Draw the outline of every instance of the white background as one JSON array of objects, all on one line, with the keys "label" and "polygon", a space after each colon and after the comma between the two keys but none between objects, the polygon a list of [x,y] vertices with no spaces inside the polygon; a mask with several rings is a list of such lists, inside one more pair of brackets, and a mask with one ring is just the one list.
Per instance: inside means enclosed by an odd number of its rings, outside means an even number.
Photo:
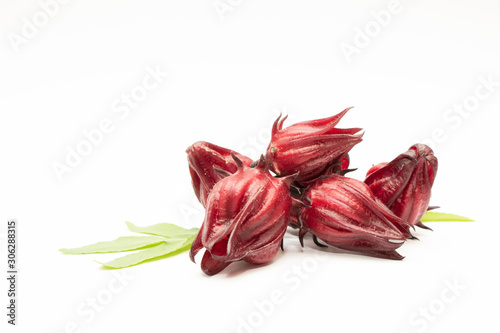
[{"label": "white background", "polygon": [[[498,133],[500,97],[500,2],[491,0],[401,1],[398,10],[382,28],[371,13],[387,9],[389,1],[222,1],[232,9],[218,14],[213,1],[69,1],[47,20],[16,48],[12,35],[22,36],[23,27],[42,11],[39,1],[2,0],[0,4],[0,219],[2,223],[1,267],[6,267],[5,235],[7,219],[14,218],[19,222],[19,268],[18,327],[6,325],[7,280],[0,282],[1,325],[10,332],[125,332],[148,331],[196,332],[347,332],[449,332],[490,331],[498,325],[498,236],[499,228]],[[265,150],[272,120],[281,112],[288,113],[292,122],[334,115],[349,106],[355,106],[340,123],[340,127],[364,127],[364,141],[351,151],[351,165],[360,169],[350,175],[360,180],[371,165],[392,159],[417,141],[429,142],[434,132],[440,135],[433,146],[440,163],[431,203],[442,207],[440,211],[474,217],[475,223],[432,223],[433,232],[417,231],[420,241],[410,241],[398,251],[407,258],[400,263],[334,251],[318,252],[309,238],[302,250],[293,234],[286,237],[284,250],[268,265],[251,269],[245,264],[235,264],[210,279],[184,254],[126,269],[127,285],[93,315],[88,301],[104,294],[116,277],[92,260],[104,261],[114,256],[64,256],[57,249],[75,247],[131,234],[126,230],[125,220],[144,226],[167,221],[186,227],[200,226],[204,213],[194,201],[184,150],[197,140],[206,140],[256,157]],[[81,163],[59,179],[53,169],[54,162],[65,163],[68,152],[86,139],[83,132],[95,129],[103,119],[110,119],[114,127]],[[127,115],[114,112],[113,104],[141,85],[149,67],[170,74]],[[340,47],[360,45],[356,54],[346,58]],[[462,117],[453,111],[454,105],[470,103]],[[281,303],[268,306],[272,293],[282,294]],[[364,46],[359,30],[372,29]],[[489,91],[480,80],[494,81]],[[449,290],[449,283],[461,285],[458,291]],[[430,307],[428,320],[419,312]],[[476,91],[483,93],[481,101],[475,97]]]}]

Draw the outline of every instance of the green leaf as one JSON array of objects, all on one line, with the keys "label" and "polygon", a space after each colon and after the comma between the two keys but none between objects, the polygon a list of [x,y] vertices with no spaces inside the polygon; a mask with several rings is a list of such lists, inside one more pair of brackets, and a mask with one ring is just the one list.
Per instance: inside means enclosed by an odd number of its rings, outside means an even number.
[{"label": "green leaf", "polygon": [[197,233],[199,228],[186,229],[173,224],[166,223],[162,223],[144,227],[137,226],[130,222],[126,222],[127,225],[130,231],[140,233],[153,235],[165,237],[170,238],[187,238]]},{"label": "green leaf", "polygon": [[118,258],[106,263],[101,263],[104,267],[114,269],[126,268],[132,266],[156,259],[160,259],[172,256],[188,250],[195,237],[195,234],[187,239],[177,239],[165,241],[160,244],[150,248],[145,249],[141,251]]},{"label": "green leaf", "polygon": [[90,245],[72,249],[59,249],[63,254],[90,254],[105,253],[124,252],[138,250],[140,251],[123,256],[106,263],[101,263],[105,268],[116,269],[123,268],[132,266],[153,260],[166,258],[188,250],[195,238],[199,230],[198,228],[187,229],[171,224],[163,223],[145,227],[139,227],[129,222],[126,223],[130,231],[141,233],[148,234],[153,236],[141,236],[121,237],[113,241],[101,242]]},{"label": "green leaf", "polygon": [[117,239],[112,241],[100,242],[94,244],[81,247],[77,248],[67,249],[60,249],[60,251],[65,254],[84,254],[107,253],[120,252],[136,250],[145,248],[160,244],[166,240],[164,238],[148,236],[130,236],[128,237],[121,237]]},{"label": "green leaf", "polygon": [[475,221],[465,217],[457,215],[444,213],[434,212],[429,211],[425,213],[425,215],[421,218],[421,222],[444,221],[463,221],[470,222]]}]

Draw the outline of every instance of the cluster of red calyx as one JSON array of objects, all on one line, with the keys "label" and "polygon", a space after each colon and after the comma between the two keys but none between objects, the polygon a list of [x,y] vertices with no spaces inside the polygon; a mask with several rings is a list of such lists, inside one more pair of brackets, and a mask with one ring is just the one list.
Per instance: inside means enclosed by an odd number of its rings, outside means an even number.
[{"label": "cluster of red calyx", "polygon": [[409,231],[416,226],[427,228],[419,221],[429,207],[431,190],[437,170],[437,160],[430,148],[421,144],[416,144],[390,162],[378,164],[369,170],[364,182],[346,177],[350,161],[347,153],[362,140],[361,128],[340,129],[336,126],[348,109],[332,117],[302,122],[283,129],[284,118],[279,117],[273,125],[271,141],[265,154],[255,161],[234,151],[206,142],[198,142],[187,149],[189,168],[195,193],[206,211],[202,227],[192,245],[190,254],[192,261],[201,248],[206,248],[201,264],[202,271],[209,275],[215,275],[233,262],[241,260],[254,264],[269,262],[283,246],[282,241],[288,226],[299,230],[299,241],[303,245],[304,234],[311,233],[316,244],[322,246],[330,245],[338,248],[372,256],[390,259],[403,259],[396,251],[406,240],[414,238]]}]

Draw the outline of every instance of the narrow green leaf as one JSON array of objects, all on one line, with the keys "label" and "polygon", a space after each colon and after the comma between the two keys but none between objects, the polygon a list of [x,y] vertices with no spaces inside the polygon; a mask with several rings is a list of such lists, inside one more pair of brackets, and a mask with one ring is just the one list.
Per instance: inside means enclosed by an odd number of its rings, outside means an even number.
[{"label": "narrow green leaf", "polygon": [[188,250],[195,237],[194,235],[186,239],[177,239],[165,241],[160,244],[150,248],[145,249],[141,251],[118,258],[106,263],[101,263],[105,268],[117,269],[124,268],[143,263],[150,260],[159,259],[175,255]]},{"label": "narrow green leaf", "polygon": [[67,249],[58,250],[65,254],[88,254],[105,253],[122,252],[136,250],[145,248],[160,244],[162,242],[165,240],[164,238],[148,236],[130,236],[128,237],[121,237],[117,239],[112,241],[100,242],[93,244],[77,248]]},{"label": "narrow green leaf", "polygon": [[186,229],[173,224],[166,223],[162,223],[144,227],[137,226],[130,222],[126,222],[127,225],[130,231],[140,233],[153,235],[165,237],[170,238],[179,238],[183,237],[186,238],[192,235],[197,233],[199,229],[198,228]]},{"label": "narrow green leaf", "polygon": [[443,213],[427,211],[425,214],[421,219],[421,222],[444,221],[463,221],[470,222],[475,221],[466,217],[460,216],[459,215]]}]

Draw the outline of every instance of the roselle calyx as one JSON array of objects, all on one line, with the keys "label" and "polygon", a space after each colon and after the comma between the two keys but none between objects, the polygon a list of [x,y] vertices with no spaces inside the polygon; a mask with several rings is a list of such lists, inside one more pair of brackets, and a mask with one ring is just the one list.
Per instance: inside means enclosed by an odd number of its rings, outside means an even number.
[{"label": "roselle calyx", "polygon": [[390,259],[402,259],[403,257],[396,251],[406,239],[413,238],[409,231],[410,225],[394,214],[376,198],[366,184],[357,180],[338,175],[332,175],[327,178],[318,180],[304,192],[303,197],[307,206],[302,208],[298,216],[301,227],[299,235],[301,242],[305,234],[309,232],[313,234],[316,242],[318,238],[327,244],[338,248],[372,256]]},{"label": "roselle calyx", "polygon": [[333,173],[337,170],[336,164],[345,165],[347,153],[358,143],[362,141],[362,134],[357,134],[362,130],[358,128],[339,129],[335,127],[350,108],[348,108],[336,115],[328,118],[307,121],[295,124],[283,129],[283,124],[287,117],[278,117],[273,126],[271,140],[265,155],[269,169],[279,176],[286,176],[298,173],[296,183],[306,186],[322,175]]},{"label": "roselle calyx", "polygon": [[225,177],[226,175],[220,172],[215,171],[215,169],[222,170],[232,174],[238,169],[236,163],[231,157],[231,152],[246,165],[250,165],[252,161],[250,158],[228,149],[203,141],[199,141],[187,148],[186,152],[188,156],[189,169],[193,188],[196,195],[201,204],[205,207],[208,195],[216,183]]},{"label": "roselle calyx", "polygon": [[429,229],[419,221],[428,209],[431,196],[431,190],[438,168],[438,161],[431,148],[423,144],[415,144],[408,149],[408,151],[398,156],[392,161],[388,163],[382,163],[373,167],[368,171],[365,182],[370,188],[376,197],[380,200],[399,217],[413,225]]},{"label": "roselle calyx", "polygon": [[238,169],[233,174],[220,170],[216,170],[227,176],[218,181],[212,189],[207,199],[205,217],[201,228],[191,247],[190,256],[193,261],[195,256],[202,248],[206,249],[201,264],[202,271],[209,275],[215,275],[233,262],[241,260],[254,264],[261,264],[269,261],[275,256],[279,249],[289,221],[292,199],[290,195],[290,186],[295,176],[279,178],[274,177],[270,174],[262,156],[255,168],[248,167],[237,156],[231,155]]}]

